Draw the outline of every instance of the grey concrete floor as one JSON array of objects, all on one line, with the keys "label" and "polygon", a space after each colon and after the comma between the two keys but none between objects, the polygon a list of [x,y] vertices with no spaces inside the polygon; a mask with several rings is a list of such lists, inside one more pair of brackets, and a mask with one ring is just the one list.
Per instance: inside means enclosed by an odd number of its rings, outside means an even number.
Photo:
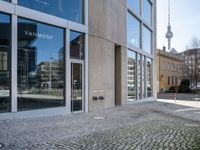
[{"label": "grey concrete floor", "polygon": [[153,150],[155,149],[200,150],[200,112],[199,108],[194,109],[184,106],[159,102],[145,102],[147,103],[132,104],[94,112],[88,113],[75,114],[64,116],[47,117],[31,119],[9,120],[0,121],[0,149],[7,150],[9,149],[14,150],[24,150],[22,149],[32,150],[49,149],[56,150],[122,150],[130,150],[134,149]]}]

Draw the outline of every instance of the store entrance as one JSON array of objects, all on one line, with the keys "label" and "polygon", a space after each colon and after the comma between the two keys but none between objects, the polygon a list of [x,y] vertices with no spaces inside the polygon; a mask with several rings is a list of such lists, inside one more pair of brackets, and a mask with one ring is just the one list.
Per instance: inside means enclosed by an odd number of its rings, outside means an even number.
[{"label": "store entrance", "polygon": [[84,95],[83,88],[84,90],[83,73],[83,64],[80,62],[71,62],[71,110],[72,112],[83,111],[84,101]]}]

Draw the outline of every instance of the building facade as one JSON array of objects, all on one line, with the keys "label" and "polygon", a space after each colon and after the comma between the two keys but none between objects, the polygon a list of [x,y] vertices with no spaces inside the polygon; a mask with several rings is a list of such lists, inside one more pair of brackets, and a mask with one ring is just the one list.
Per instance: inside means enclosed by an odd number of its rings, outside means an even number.
[{"label": "building facade", "polygon": [[157,83],[158,91],[156,92],[164,92],[169,90],[171,88],[169,87],[174,87],[179,86],[181,81],[182,75],[182,59],[179,57],[174,53],[173,52],[173,48],[171,52],[167,52],[164,50],[157,49],[156,61],[157,71]]},{"label": "building facade", "polygon": [[183,79],[187,79],[190,80],[191,84],[190,82],[190,88],[193,89],[200,88],[200,48],[191,48],[193,49],[188,49],[178,54],[178,56],[182,59],[183,65]]},{"label": "building facade", "polygon": [[55,2],[48,0],[0,0],[0,105],[0,118],[17,118],[54,115],[61,115],[76,112],[85,112],[112,107],[129,103],[138,100],[155,100],[155,68],[154,51],[156,43],[156,0],[67,0],[58,0]]}]

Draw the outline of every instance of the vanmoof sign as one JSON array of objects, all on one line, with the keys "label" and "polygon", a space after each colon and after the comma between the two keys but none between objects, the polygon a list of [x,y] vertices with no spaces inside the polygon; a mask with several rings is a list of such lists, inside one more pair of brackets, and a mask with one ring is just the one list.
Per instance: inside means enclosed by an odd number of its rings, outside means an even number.
[{"label": "vanmoof sign", "polygon": [[35,37],[44,39],[48,40],[52,40],[54,37],[55,36],[45,34],[43,33],[38,33],[26,30],[24,32],[26,36]]}]

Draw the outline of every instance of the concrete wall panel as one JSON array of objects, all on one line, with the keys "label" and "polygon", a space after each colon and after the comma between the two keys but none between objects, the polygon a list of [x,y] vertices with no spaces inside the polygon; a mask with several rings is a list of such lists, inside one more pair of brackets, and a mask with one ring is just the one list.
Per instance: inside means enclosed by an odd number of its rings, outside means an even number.
[{"label": "concrete wall panel", "polygon": [[[126,87],[125,82],[125,72],[121,72],[126,70],[125,69],[126,56],[121,54],[125,54],[126,49],[124,48],[126,44],[126,0],[89,0],[89,56],[88,61],[89,67],[88,65],[89,71],[89,111],[101,109],[105,108],[114,107],[115,105],[115,49],[115,45],[119,45],[121,48],[119,57],[120,63],[119,61],[120,73],[119,78],[120,86],[117,90],[117,95],[121,101],[123,100],[122,104],[124,104],[126,100],[125,87]],[[105,100],[101,101],[100,100],[94,101],[92,96],[101,96],[102,94],[105,98]]]},{"label": "concrete wall panel", "polygon": [[[113,43],[106,40],[93,37],[90,36],[89,39],[89,111],[101,109],[105,108],[114,107],[115,97],[115,69],[114,64],[115,66],[115,61],[114,57],[115,57],[114,49],[114,45]],[[94,101],[92,96],[104,96],[105,99],[101,101],[101,100]]]},{"label": "concrete wall panel", "polygon": [[125,47],[126,33],[126,0],[89,0],[89,34],[94,36],[108,40],[118,44]]}]

